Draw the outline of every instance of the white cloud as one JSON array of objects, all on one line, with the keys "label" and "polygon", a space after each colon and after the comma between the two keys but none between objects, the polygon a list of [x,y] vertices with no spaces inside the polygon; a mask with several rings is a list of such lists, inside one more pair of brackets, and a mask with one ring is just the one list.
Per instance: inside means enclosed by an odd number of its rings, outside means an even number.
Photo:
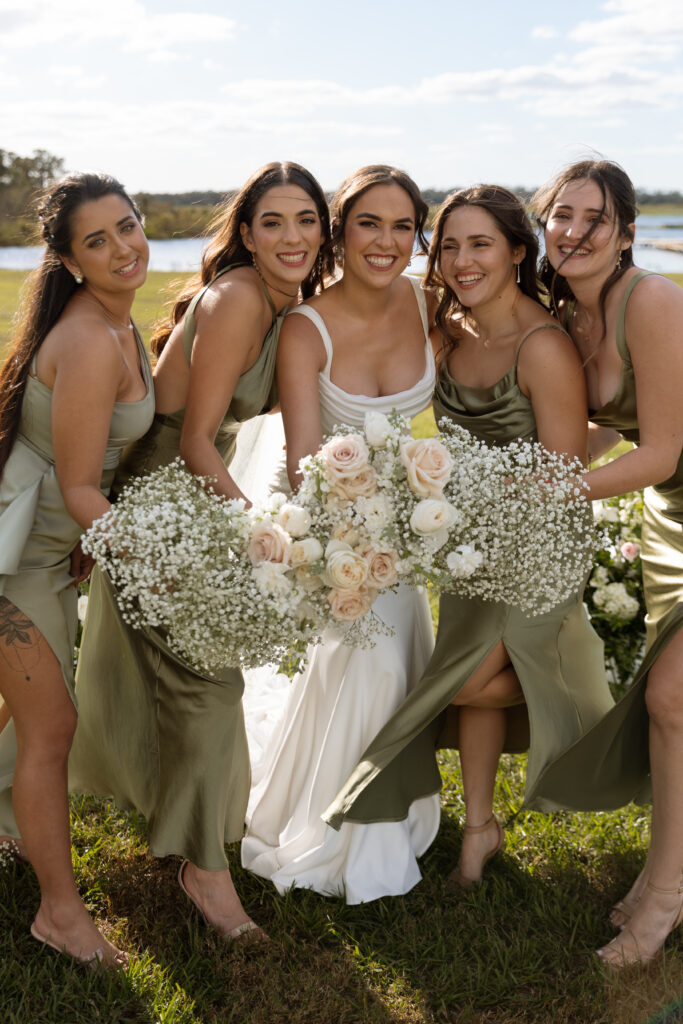
[{"label": "white cloud", "polygon": [[539,25],[532,29],[531,36],[538,39],[550,39],[555,38],[559,35],[559,31],[552,26],[546,25]]}]

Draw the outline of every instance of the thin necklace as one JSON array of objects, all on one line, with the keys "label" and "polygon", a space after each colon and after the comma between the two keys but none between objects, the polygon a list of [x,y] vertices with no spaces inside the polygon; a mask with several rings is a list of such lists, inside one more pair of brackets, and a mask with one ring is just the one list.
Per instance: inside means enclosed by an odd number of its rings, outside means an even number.
[{"label": "thin necklace", "polygon": [[127,323],[123,323],[116,318],[108,309],[102,301],[90,291],[86,293],[86,297],[90,297],[92,299],[102,308],[105,318],[116,327],[120,329],[133,329],[133,324],[129,316]]},{"label": "thin necklace", "polygon": [[282,294],[289,298],[294,298],[298,296],[299,292],[299,288],[298,287],[295,293],[289,293],[280,288],[269,283],[262,274],[254,256],[252,254],[252,259],[253,265],[261,281],[266,287]]}]

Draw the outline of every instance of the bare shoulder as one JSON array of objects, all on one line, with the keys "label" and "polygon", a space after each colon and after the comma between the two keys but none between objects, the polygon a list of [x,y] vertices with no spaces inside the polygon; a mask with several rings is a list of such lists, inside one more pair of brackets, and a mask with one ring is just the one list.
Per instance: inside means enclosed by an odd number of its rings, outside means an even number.
[{"label": "bare shoulder", "polygon": [[[326,359],[324,344],[317,326],[301,311],[303,307],[295,307],[285,318],[281,330],[278,345],[278,360],[314,362],[321,369]],[[307,301],[305,305],[318,310],[317,304]]]},{"label": "bare shoulder", "polygon": [[56,369],[61,365],[78,363],[82,369],[91,368],[100,372],[110,374],[113,368],[120,370],[122,366],[120,348],[115,333],[102,316],[88,310],[73,310],[63,315],[47,336],[43,344],[49,361]]},{"label": "bare shoulder", "polygon": [[627,319],[631,317],[650,316],[670,311],[675,312],[679,315],[683,307],[683,289],[670,279],[661,275],[652,273],[639,280],[629,296],[626,312]]},{"label": "bare shoulder", "polygon": [[234,314],[253,317],[259,314],[267,304],[262,285],[254,269],[246,265],[230,271],[211,284],[202,297],[196,311],[198,321],[214,315],[224,316]]},{"label": "bare shoulder", "polygon": [[556,373],[560,371],[565,372],[574,369],[581,369],[581,359],[573,341],[560,325],[553,326],[546,317],[536,324],[529,327],[519,355],[519,367],[528,373],[535,366],[550,368]]}]

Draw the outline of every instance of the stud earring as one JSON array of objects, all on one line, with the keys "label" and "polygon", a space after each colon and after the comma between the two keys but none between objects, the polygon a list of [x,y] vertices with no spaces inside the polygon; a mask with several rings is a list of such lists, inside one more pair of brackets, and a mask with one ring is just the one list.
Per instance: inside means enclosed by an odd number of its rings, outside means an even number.
[{"label": "stud earring", "polygon": [[78,272],[73,274],[74,280],[77,285],[81,285],[83,283],[84,279],[81,273],[79,272]]}]

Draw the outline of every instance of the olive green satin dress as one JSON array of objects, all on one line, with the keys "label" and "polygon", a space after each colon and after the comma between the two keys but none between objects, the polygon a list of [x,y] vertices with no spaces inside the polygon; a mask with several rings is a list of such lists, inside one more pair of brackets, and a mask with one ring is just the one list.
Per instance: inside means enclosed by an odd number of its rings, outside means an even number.
[{"label": "olive green satin dress", "polygon": [[[243,680],[240,670],[229,666],[215,675],[198,671],[170,650],[157,630],[134,630],[122,619],[109,578],[97,569],[93,573],[76,678],[80,717],[70,759],[71,790],[113,796],[121,807],[140,811],[147,819],[150,851],[157,856],[179,854],[206,870],[222,870],[227,866],[224,845],[242,837],[250,783],[250,769],[242,706]],[[233,457],[240,423],[273,407],[278,402],[274,379],[277,343],[284,313],[277,314],[266,292],[274,317],[256,363],[241,376],[214,443],[227,466]],[[157,414],[148,433],[125,453],[114,482],[118,492],[131,477],[146,474],[178,457],[184,409],[169,415]],[[204,289],[194,298],[185,315],[183,343],[189,365],[196,327],[194,313]]]},{"label": "olive green satin dress", "polygon": [[[544,772],[537,785],[538,799],[559,807],[574,809],[613,809],[631,801],[646,802],[652,797],[649,776],[649,718],[645,702],[645,691],[649,669],[672,637],[683,625],[683,451],[675,472],[670,479],[644,491],[644,517],[641,542],[641,555],[646,608],[647,648],[645,657],[627,693],[602,721]],[[637,444],[639,440],[635,380],[626,338],[625,323],[626,306],[632,290],[648,272],[641,272],[633,277],[625,291],[617,321],[616,342],[622,361],[621,377],[614,398],[590,417],[594,423],[617,430],[624,438]]]},{"label": "olive green satin dress", "polygon": [[[0,480],[0,593],[34,623],[59,661],[67,691],[74,702],[74,646],[77,629],[77,593],[70,571],[70,556],[83,530],[67,512],[57,480],[52,439],[52,390],[35,377],[35,359],[23,398],[18,435]],[[147,430],[153,416],[154,398],[151,370],[142,341],[136,331],[140,363],[147,390],[144,398],[134,402],[118,402],[114,404],[100,483],[102,494],[109,495],[116,467],[124,447]],[[15,723],[11,720],[0,734],[0,834],[19,836],[12,810],[12,786],[16,748]],[[37,650],[29,645],[21,649],[19,642],[8,648],[0,637],[0,656],[16,659],[14,666],[30,677]]]},{"label": "olive green satin dress", "polygon": [[[544,615],[526,617],[514,606],[451,594],[441,595],[438,632],[434,652],[420,682],[379,733],[323,817],[336,829],[345,821],[393,820],[404,817],[411,800],[439,789],[441,782],[434,747],[458,747],[458,711],[450,702],[493,649],[502,639],[522,686],[526,703],[507,710],[505,749],[510,752],[529,750],[525,805],[545,810],[544,802],[533,795],[540,772],[581,735],[603,717],[613,703],[606,680],[602,642],[593,630],[582,604],[582,591]],[[516,439],[537,440],[537,431],[531,403],[517,385],[517,359],[529,332],[519,345],[514,367],[492,387],[478,388],[461,385],[443,368],[437,383],[434,401],[435,419],[448,418],[490,445],[504,445]]]}]

